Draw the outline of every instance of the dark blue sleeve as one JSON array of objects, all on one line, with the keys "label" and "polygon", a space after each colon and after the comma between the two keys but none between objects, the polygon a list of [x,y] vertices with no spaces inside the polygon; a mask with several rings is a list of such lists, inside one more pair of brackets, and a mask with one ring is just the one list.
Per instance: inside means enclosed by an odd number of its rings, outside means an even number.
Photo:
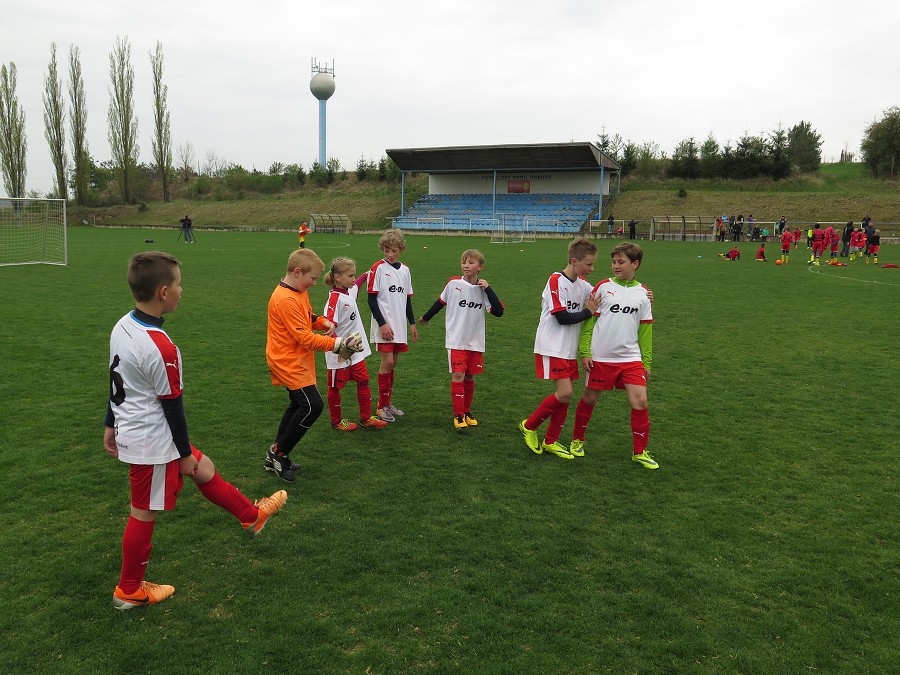
[{"label": "dark blue sleeve", "polygon": [[172,399],[159,399],[162,405],[163,411],[173,437],[173,440],[181,457],[186,457],[191,455],[191,450],[182,396]]},{"label": "dark blue sleeve", "polygon": [[406,304],[406,316],[409,324],[415,324],[416,321],[411,302],[411,297],[407,295]]},{"label": "dark blue sleeve", "polygon": [[491,307],[490,313],[497,317],[502,317],[504,310],[504,306],[490,285],[488,287],[484,289],[490,303]]},{"label": "dark blue sleeve", "polygon": [[379,327],[385,325],[386,322],[377,302],[377,294],[371,293],[368,296],[367,300],[372,316],[376,321]]},{"label": "dark blue sleeve", "polygon": [[430,309],[422,316],[422,320],[429,321],[435,316],[443,309],[444,303],[439,299],[437,299]]},{"label": "dark blue sleeve", "polygon": [[560,311],[553,314],[552,315],[560,325],[568,325],[580,323],[590,318],[592,314],[589,309],[584,309],[578,312]]}]

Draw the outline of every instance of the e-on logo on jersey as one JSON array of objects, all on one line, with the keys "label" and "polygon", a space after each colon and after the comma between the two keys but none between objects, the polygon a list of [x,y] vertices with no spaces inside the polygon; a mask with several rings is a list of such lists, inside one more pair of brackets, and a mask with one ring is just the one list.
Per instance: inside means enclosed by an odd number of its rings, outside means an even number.
[{"label": "e-on logo on jersey", "polygon": [[580,303],[571,301],[572,300],[567,300],[566,307],[568,311],[575,311],[579,310],[581,306]]},{"label": "e-on logo on jersey", "polygon": [[390,285],[387,290],[392,293],[404,293],[405,289],[401,286],[395,285]]},{"label": "e-on logo on jersey", "polygon": [[619,304],[615,304],[610,307],[609,311],[613,313],[633,314],[639,311],[639,307],[621,306]]},{"label": "e-on logo on jersey", "polygon": [[462,308],[479,309],[483,309],[484,307],[483,303],[479,302],[460,300],[458,306]]}]

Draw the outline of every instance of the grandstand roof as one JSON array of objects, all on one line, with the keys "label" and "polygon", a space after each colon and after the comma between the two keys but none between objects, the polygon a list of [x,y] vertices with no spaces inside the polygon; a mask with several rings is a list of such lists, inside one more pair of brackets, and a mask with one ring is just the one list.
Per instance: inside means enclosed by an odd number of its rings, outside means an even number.
[{"label": "grandstand roof", "polygon": [[605,170],[620,171],[620,165],[590,142],[574,142],[570,143],[466,146],[427,148],[392,149],[385,150],[402,171],[433,173],[522,170],[554,170],[558,171],[597,170],[602,166]]}]

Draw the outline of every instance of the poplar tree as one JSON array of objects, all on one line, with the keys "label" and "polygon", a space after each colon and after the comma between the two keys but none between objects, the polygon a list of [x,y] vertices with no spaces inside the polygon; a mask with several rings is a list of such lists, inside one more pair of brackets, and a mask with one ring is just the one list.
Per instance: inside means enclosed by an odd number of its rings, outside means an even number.
[{"label": "poplar tree", "polygon": [[138,121],[135,115],[133,95],[134,71],[131,62],[131,47],[127,37],[123,40],[117,37],[115,47],[109,57],[111,85],[108,115],[108,134],[113,160],[117,170],[123,201],[128,204],[133,202],[133,182],[136,172],[139,148],[137,142]]},{"label": "poplar tree", "polygon": [[90,157],[88,151],[86,136],[87,113],[85,92],[80,60],[80,52],[79,47],[72,45],[69,52],[69,74],[70,128],[72,144],[72,153],[74,165],[73,187],[76,205],[83,206],[87,204],[88,188],[90,181]]},{"label": "poplar tree", "polygon": [[163,84],[162,80],[164,60],[161,42],[157,41],[155,53],[151,52],[150,59],[152,69],[153,85],[154,136],[152,142],[152,149],[157,169],[159,173],[165,202],[170,201],[170,195],[169,180],[173,164],[170,125],[170,115],[167,105],[167,85]]},{"label": "poplar tree", "polygon": [[17,73],[15,63],[10,62],[9,66],[3,63],[0,67],[0,167],[2,171],[4,186],[8,196],[21,199],[26,196],[25,189],[27,141],[25,131],[25,116],[23,107],[19,104],[16,92]]},{"label": "poplar tree", "polygon": [[49,145],[51,157],[55,171],[55,197],[68,200],[68,193],[66,177],[67,161],[65,142],[65,111],[62,87],[58,72],[55,41],[51,45],[51,56],[43,94],[45,137]]}]

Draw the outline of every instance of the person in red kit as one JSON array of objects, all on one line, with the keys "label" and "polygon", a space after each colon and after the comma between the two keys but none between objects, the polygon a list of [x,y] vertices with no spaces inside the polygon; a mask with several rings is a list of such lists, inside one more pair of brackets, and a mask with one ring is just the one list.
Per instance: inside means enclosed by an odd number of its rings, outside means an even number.
[{"label": "person in red kit", "polygon": [[783,264],[788,264],[792,244],[794,240],[794,236],[788,229],[784,229],[781,235],[781,260]]},{"label": "person in red kit", "polygon": [[826,235],[820,224],[816,223],[812,233],[811,242],[812,254],[809,263],[816,266],[820,266],[820,259],[826,244]]}]

